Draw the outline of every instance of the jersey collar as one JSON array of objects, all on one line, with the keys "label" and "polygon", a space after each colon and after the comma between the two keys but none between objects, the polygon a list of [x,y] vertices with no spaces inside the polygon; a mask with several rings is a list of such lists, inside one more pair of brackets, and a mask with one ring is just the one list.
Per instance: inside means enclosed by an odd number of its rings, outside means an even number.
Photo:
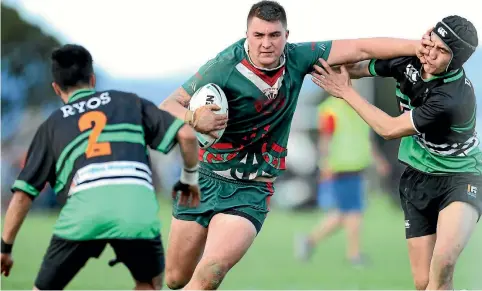
[{"label": "jersey collar", "polygon": [[247,57],[248,61],[257,69],[263,71],[274,71],[279,69],[285,65],[285,62],[286,58],[284,52],[283,53],[280,57],[280,63],[277,67],[269,69],[265,68],[262,68],[255,65],[250,58],[249,53],[249,49],[247,39],[246,39],[244,43],[244,47]]},{"label": "jersey collar", "polygon": [[446,78],[454,75],[457,73],[459,73],[460,69],[458,69],[448,72],[438,75],[434,75],[430,78],[427,79],[423,79],[423,66],[422,66],[419,71],[420,77],[424,82],[429,82],[438,79],[442,78]]},{"label": "jersey collar", "polygon": [[79,99],[93,94],[96,91],[93,89],[80,89],[75,91],[69,96],[68,103],[70,103]]}]

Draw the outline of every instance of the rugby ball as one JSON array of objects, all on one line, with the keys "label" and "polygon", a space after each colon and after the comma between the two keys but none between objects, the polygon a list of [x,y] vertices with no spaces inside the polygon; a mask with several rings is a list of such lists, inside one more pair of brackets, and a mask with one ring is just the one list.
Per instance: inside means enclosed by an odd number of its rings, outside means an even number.
[{"label": "rugby ball", "polygon": [[[226,96],[222,89],[218,85],[210,83],[203,86],[196,91],[191,98],[189,106],[189,110],[194,111],[200,107],[207,105],[214,104],[221,108],[219,111],[213,111],[214,113],[219,114],[228,114],[228,104]],[[207,148],[211,146],[217,142],[221,138],[223,134],[225,129],[217,131],[218,137],[217,139],[207,134],[196,132],[197,139],[201,148]]]}]

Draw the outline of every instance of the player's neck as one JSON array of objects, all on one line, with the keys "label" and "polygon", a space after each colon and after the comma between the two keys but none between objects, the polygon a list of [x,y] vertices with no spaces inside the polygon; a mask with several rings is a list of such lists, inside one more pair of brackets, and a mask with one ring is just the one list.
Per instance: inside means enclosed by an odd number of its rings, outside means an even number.
[{"label": "player's neck", "polygon": [[431,74],[426,72],[425,69],[424,71],[422,67],[422,71],[421,73],[422,79],[426,80],[431,79],[435,76]]},{"label": "player's neck", "polygon": [[94,90],[94,88],[90,86],[77,86],[79,87],[70,88],[66,91],[61,93],[61,98],[65,104],[69,102],[70,99],[77,91],[82,90]]}]

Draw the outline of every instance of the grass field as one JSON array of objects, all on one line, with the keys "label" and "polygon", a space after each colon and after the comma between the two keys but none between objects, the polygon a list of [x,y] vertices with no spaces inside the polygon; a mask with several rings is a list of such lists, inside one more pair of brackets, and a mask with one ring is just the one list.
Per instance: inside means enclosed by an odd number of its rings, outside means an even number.
[{"label": "grass field", "polygon": [[[296,233],[309,231],[321,214],[314,212],[291,212],[274,210],[270,213],[261,233],[244,259],[228,275],[220,289],[380,289],[413,289],[404,237],[404,221],[401,212],[395,210],[384,198],[377,196],[370,200],[366,216],[363,241],[364,252],[370,257],[371,265],[363,269],[354,269],[344,262],[344,251],[345,245],[343,232],[338,233],[318,248],[311,262],[305,263],[296,261],[293,257],[293,238]],[[2,278],[2,289],[31,289],[32,285],[51,234],[52,226],[56,219],[55,215],[32,214],[27,219],[18,237],[14,250],[15,265],[9,278]],[[107,248],[99,260],[90,260],[88,264],[66,289],[131,289],[133,285],[131,278],[124,266],[120,264],[113,268],[108,268],[107,263],[113,256],[111,249]],[[455,285],[456,289],[482,289],[482,230],[480,225],[460,259],[456,272]],[[163,201],[161,211],[164,238],[167,238],[168,228],[170,220],[170,204]]]}]

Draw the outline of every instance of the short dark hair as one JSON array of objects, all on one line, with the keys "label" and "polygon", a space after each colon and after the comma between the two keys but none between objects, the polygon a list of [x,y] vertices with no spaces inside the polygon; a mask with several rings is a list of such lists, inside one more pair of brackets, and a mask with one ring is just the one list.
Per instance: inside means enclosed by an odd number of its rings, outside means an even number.
[{"label": "short dark hair", "polygon": [[249,26],[249,23],[253,17],[256,17],[266,21],[271,22],[280,21],[285,29],[287,28],[287,18],[286,13],[283,7],[278,2],[274,1],[267,0],[263,0],[253,5],[250,10],[247,19],[247,23]]},{"label": "short dark hair", "polygon": [[80,85],[88,85],[90,78],[93,74],[93,60],[89,51],[80,45],[71,44],[67,44],[54,50],[51,55],[52,66],[51,70],[54,82],[58,84],[60,88],[64,91]]}]

